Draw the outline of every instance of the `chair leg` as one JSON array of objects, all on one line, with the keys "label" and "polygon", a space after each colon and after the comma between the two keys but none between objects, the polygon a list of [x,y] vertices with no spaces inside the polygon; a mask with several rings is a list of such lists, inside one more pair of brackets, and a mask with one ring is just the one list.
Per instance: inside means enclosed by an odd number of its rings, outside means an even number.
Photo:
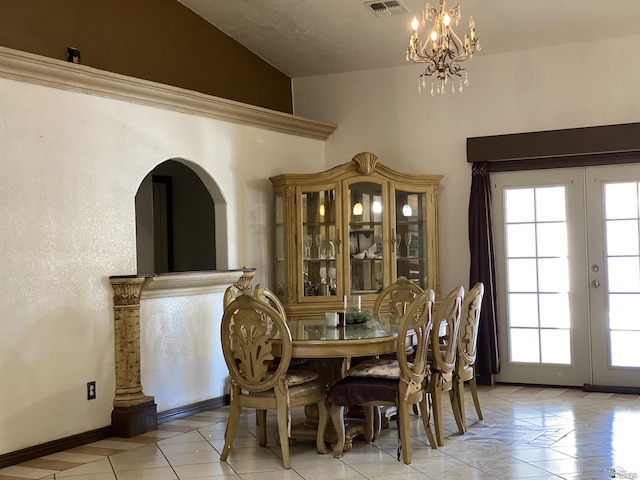
[{"label": "chair leg", "polygon": [[460,411],[459,399],[457,395],[456,388],[452,387],[449,391],[450,401],[454,417],[458,430],[460,434],[465,434],[465,429],[464,425],[463,418]]},{"label": "chair leg", "polygon": [[364,433],[364,441],[368,443],[372,443],[374,428],[375,430],[374,406],[370,405],[363,406],[365,432]]},{"label": "chair leg", "polygon": [[228,421],[225,433],[225,440],[224,447],[220,456],[220,461],[226,461],[235,439],[237,433],[240,417],[241,409],[237,402],[231,402]]},{"label": "chair leg", "polygon": [[480,406],[478,395],[476,380],[474,375],[470,381],[469,380],[470,389],[475,408],[478,416],[479,420],[483,420],[483,417],[482,412]]},{"label": "chair leg", "polygon": [[318,453],[323,454],[329,453],[324,440],[328,419],[328,414],[324,399],[322,399],[317,403],[319,416],[318,419],[318,428],[316,441],[317,445],[317,449]]},{"label": "chair leg", "polygon": [[335,432],[336,432],[337,438],[336,444],[333,447],[332,454],[333,452],[334,457],[338,458],[342,456],[345,444],[344,410],[344,406],[331,406],[330,411],[330,415]]},{"label": "chair leg", "polygon": [[433,434],[430,426],[429,403],[429,394],[425,391],[422,399],[418,404],[424,428],[430,445],[432,449],[437,449],[437,444]]},{"label": "chair leg", "polygon": [[432,410],[433,412],[434,425],[437,442],[438,446],[443,446],[444,444],[442,417],[441,391],[438,387],[439,380],[434,376],[434,380],[431,382],[435,385],[431,389]]},{"label": "chair leg", "polygon": [[363,409],[365,421],[365,429],[364,438],[365,442],[370,443],[374,441],[378,438],[382,420],[381,419],[381,415],[380,408],[372,405],[364,405]]},{"label": "chair leg", "polygon": [[406,402],[401,401],[397,407],[398,423],[400,438],[400,443],[402,450],[403,463],[407,464],[411,464],[411,448],[409,432],[409,418],[408,406]]},{"label": "chair leg", "polygon": [[[289,409],[287,405],[286,397],[276,399],[277,407],[277,422],[281,448],[283,465],[285,469],[290,469],[289,435]],[[278,393],[276,393],[276,397],[278,397]]]},{"label": "chair leg", "polygon": [[256,410],[256,422],[258,430],[258,435],[259,445],[264,448],[267,444],[266,418],[266,410]]},{"label": "chair leg", "polygon": [[376,442],[379,437],[382,429],[383,420],[382,419],[382,410],[379,406],[375,406],[373,411],[374,415],[373,433],[372,442]]},{"label": "chair leg", "polygon": [[462,420],[462,424],[465,432],[467,428],[466,417],[465,405],[464,380],[460,379],[454,384],[455,388],[456,399]]}]

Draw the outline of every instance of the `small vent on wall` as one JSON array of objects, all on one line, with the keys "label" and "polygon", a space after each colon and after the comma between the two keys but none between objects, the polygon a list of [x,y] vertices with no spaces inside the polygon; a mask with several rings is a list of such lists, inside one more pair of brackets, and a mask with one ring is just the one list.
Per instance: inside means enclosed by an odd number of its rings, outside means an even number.
[{"label": "small vent on wall", "polygon": [[404,14],[409,12],[407,8],[397,0],[390,0],[388,1],[377,1],[365,2],[365,6],[377,16],[384,17],[393,15]]}]

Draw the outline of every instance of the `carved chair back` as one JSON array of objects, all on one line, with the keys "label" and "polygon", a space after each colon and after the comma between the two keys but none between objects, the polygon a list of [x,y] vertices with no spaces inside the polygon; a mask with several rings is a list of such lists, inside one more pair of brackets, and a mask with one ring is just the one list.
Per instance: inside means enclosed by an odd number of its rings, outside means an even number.
[{"label": "carved chair back", "polygon": [[374,315],[379,316],[383,311],[387,311],[394,315],[401,316],[405,314],[409,306],[415,301],[418,296],[424,292],[422,288],[412,282],[405,277],[401,276],[395,282],[384,289],[379,293],[374,304]]}]

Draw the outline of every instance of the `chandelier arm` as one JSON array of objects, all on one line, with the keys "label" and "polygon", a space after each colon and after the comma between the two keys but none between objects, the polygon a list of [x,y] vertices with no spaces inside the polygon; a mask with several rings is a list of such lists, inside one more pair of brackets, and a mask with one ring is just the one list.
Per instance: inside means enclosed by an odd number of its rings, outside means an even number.
[{"label": "chandelier arm", "polygon": [[449,76],[454,75],[461,77],[461,72],[465,70],[460,65],[456,63],[452,63],[451,65],[450,63],[448,74]]},{"label": "chandelier arm", "polygon": [[[460,54],[460,52],[464,50],[463,47],[463,43],[456,33],[451,29],[449,29],[449,43],[453,43],[455,47],[456,52],[456,56],[449,55],[452,60],[455,60]],[[447,51],[451,51],[450,47]]]},{"label": "chandelier arm", "polygon": [[431,53],[427,53],[427,48],[428,42],[427,42],[423,45],[421,45],[419,49],[415,51],[416,56],[424,61],[434,62],[435,64],[434,52],[434,48],[431,49]]},{"label": "chandelier arm", "polygon": [[422,76],[426,75],[427,76],[432,76],[437,70],[437,68],[435,64],[433,63],[428,63],[424,73]]}]

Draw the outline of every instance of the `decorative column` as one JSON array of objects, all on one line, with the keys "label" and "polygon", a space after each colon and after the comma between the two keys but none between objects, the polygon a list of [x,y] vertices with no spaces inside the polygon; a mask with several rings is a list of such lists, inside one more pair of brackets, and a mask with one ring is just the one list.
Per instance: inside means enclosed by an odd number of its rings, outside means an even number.
[{"label": "decorative column", "polygon": [[140,302],[141,292],[150,279],[146,277],[130,276],[132,277],[111,277],[110,280],[114,295],[115,362],[116,387],[112,415],[112,426],[114,430],[114,435],[127,438],[157,429],[157,415],[154,397],[145,395],[142,389],[140,363]]}]

